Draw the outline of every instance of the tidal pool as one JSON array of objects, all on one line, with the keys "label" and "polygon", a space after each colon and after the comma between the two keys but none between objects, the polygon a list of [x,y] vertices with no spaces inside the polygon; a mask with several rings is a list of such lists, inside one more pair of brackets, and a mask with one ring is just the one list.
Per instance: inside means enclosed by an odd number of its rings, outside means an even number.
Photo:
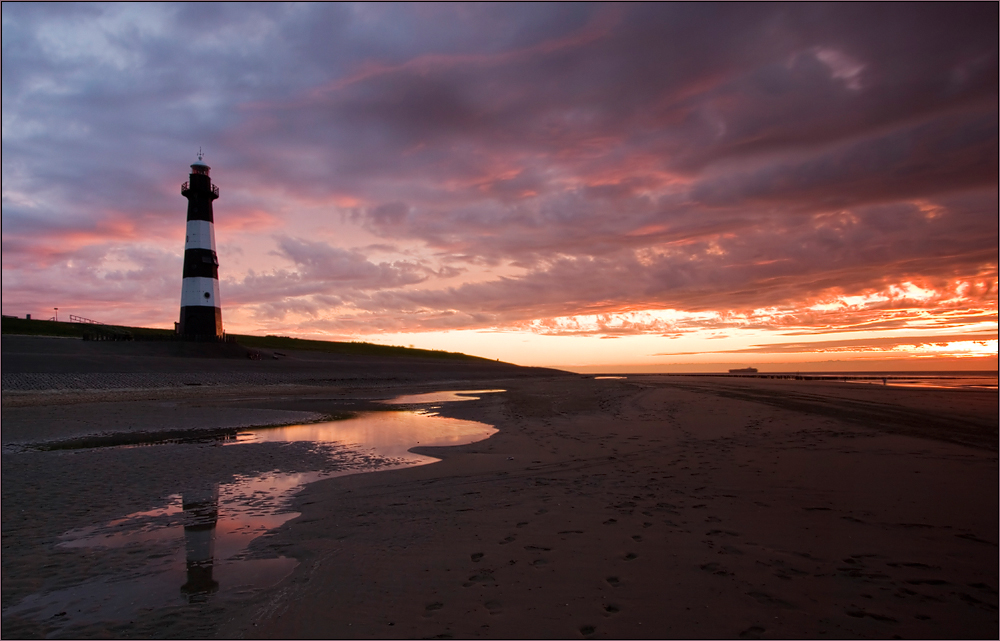
[{"label": "tidal pool", "polygon": [[[111,521],[65,532],[56,547],[67,549],[120,550],[142,562],[119,574],[99,576],[70,587],[32,594],[3,611],[3,618],[13,616],[43,622],[58,636],[81,632],[105,622],[131,622],[155,611],[240,598],[275,585],[293,571],[298,562],[291,558],[248,559],[246,550],[251,541],[300,514],[289,510],[290,499],[306,484],[323,478],[430,463],[437,459],[408,451],[412,447],[461,445],[485,439],[498,431],[492,426],[478,422],[444,417],[428,410],[362,412],[348,419],[310,424],[240,430],[234,437],[220,441],[224,447],[241,447],[249,444],[306,442],[329,446],[331,469],[289,473],[278,470],[257,476],[237,476],[227,483],[200,484],[195,480],[146,510],[127,514]],[[401,396],[384,402],[391,405],[413,405],[474,400],[477,394],[504,390],[472,390]],[[77,450],[76,456],[88,456],[87,450]],[[164,448],[165,456],[172,445],[151,445]],[[204,444],[182,447],[212,447]]]},{"label": "tidal pool", "polygon": [[506,391],[501,389],[482,390],[442,391],[400,396],[380,402],[391,405],[422,404],[437,404],[443,402],[447,402],[477,400],[481,394],[494,393],[500,393]]},{"label": "tidal pool", "polygon": [[997,377],[990,377],[970,375],[959,372],[952,375],[917,375],[911,376],[887,375],[884,380],[872,380],[872,378],[856,379],[846,379],[849,383],[897,387],[935,388],[948,389],[959,388],[997,390]]}]

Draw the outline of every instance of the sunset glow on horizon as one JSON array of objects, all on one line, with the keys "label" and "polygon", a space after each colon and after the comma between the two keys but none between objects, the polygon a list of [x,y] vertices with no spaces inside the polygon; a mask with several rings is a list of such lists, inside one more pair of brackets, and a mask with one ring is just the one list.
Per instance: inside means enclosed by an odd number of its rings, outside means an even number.
[{"label": "sunset glow on horizon", "polygon": [[997,369],[998,341],[998,7],[995,3],[769,4],[11,4],[3,4],[3,314],[49,318],[54,310],[114,324],[169,328],[178,320],[187,204],[179,191],[200,146],[222,196],[214,203],[223,321],[227,332],[406,345],[579,371],[711,371],[752,365],[764,371]]}]

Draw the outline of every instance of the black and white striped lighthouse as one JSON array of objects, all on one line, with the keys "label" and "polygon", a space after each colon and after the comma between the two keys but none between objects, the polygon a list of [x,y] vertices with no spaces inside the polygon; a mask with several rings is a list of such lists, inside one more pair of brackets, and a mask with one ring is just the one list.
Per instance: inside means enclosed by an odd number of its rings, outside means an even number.
[{"label": "black and white striped lighthouse", "polygon": [[178,331],[184,338],[198,340],[219,339],[223,334],[218,279],[218,261],[215,245],[213,209],[213,201],[219,197],[218,187],[211,183],[209,166],[203,162],[203,155],[199,150],[198,159],[192,166],[189,181],[182,184],[182,195],[188,199],[187,220],[180,316]]}]

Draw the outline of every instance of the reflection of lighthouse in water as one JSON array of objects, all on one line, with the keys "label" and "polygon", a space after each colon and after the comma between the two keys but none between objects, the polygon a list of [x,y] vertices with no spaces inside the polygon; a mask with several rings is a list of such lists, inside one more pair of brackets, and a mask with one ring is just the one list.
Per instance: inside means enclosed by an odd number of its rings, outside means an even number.
[{"label": "reflection of lighthouse in water", "polygon": [[181,588],[191,603],[205,600],[209,594],[218,590],[218,582],[213,579],[215,532],[218,516],[218,486],[183,492],[182,499],[186,553],[187,581]]}]

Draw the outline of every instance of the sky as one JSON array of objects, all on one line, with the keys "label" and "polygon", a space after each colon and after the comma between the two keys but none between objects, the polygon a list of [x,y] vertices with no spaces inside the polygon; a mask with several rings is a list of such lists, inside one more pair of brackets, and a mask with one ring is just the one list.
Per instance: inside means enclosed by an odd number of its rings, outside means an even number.
[{"label": "sky", "polygon": [[8,315],[67,319],[69,314],[115,324],[171,328],[179,315],[186,207],[179,190],[200,147],[222,195],[214,205],[223,318],[227,332],[375,342],[463,352],[510,362],[587,371],[712,371],[753,365],[762,371],[996,369],[998,320],[998,7],[997,3],[682,4],[126,4],[3,3],[2,10],[2,309]]}]

